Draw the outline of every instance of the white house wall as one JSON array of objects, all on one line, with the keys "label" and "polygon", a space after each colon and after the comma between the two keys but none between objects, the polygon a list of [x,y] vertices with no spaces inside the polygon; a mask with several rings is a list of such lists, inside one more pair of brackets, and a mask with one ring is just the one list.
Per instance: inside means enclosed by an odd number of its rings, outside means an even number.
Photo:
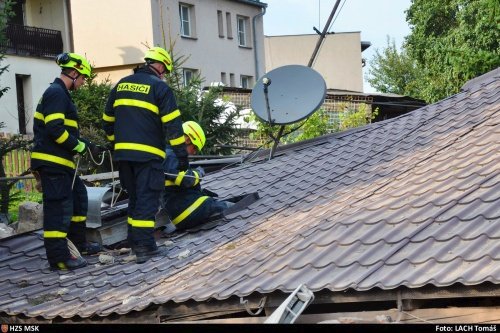
[{"label": "white house wall", "polygon": [[[161,32],[165,31],[167,36],[174,44],[174,52],[187,58],[182,67],[199,70],[207,85],[212,82],[221,82],[221,72],[226,72],[228,84],[230,74],[234,74],[235,84],[238,88],[241,75],[253,77],[252,83],[256,81],[255,53],[253,35],[252,18],[263,11],[260,7],[239,3],[234,1],[224,0],[209,1],[204,0],[175,1],[167,1],[168,5],[163,7],[164,19],[162,28],[159,15],[156,15],[154,22],[155,36],[155,42],[162,45],[164,40]],[[194,38],[180,37],[179,2],[193,5],[195,9],[196,33]],[[248,17],[250,25],[249,35],[250,39],[249,47],[239,47],[238,42],[236,19],[237,15]],[[259,76],[264,74],[263,22],[261,16],[256,19],[257,52],[259,61]],[[219,37],[217,10],[222,11],[224,37]],[[226,13],[231,13],[231,21],[232,39],[227,37],[227,26]],[[166,1],[152,1],[158,5]]]},{"label": "white house wall", "polygon": [[112,67],[110,71],[120,71],[121,66],[141,63],[144,53],[147,49],[146,45],[153,46],[151,0],[72,0],[71,5],[74,52],[85,54],[93,66],[100,68]]},{"label": "white house wall", "polygon": [[[362,65],[360,32],[349,32],[345,33],[328,34],[325,39],[317,55],[317,57],[312,67],[320,73],[324,78],[329,89],[349,90],[350,91],[363,92],[363,86]],[[320,35],[315,34],[313,35],[303,35],[265,36],[266,59],[266,72],[281,66],[293,64],[308,65]]]},{"label": "white house wall", "polygon": [[54,61],[28,57],[8,56],[2,63],[2,65],[9,65],[8,71],[1,76],[0,86],[11,88],[1,97],[0,110],[0,120],[5,123],[5,127],[0,131],[14,133],[19,133],[19,125],[17,103],[16,80],[16,74],[24,75],[28,76],[24,83],[24,97],[27,126],[26,127],[27,133],[32,133],[33,127],[33,115],[39,100],[45,90],[54,79],[55,77],[59,76],[60,69]]},{"label": "white house wall", "polygon": [[[143,57],[147,45],[169,48],[171,41],[175,43],[174,53],[188,57],[182,67],[197,70],[205,80],[205,84],[221,81],[221,72],[227,72],[228,83],[230,74],[234,75],[235,86],[239,86],[241,75],[249,76],[256,80],[255,56],[252,30],[248,31],[250,38],[250,46],[244,48],[238,46],[236,15],[248,16],[251,27],[252,18],[262,11],[260,7],[229,0],[189,0],[180,2],[195,6],[196,39],[180,37],[179,0],[87,0],[83,1],[71,0],[74,51],[85,54],[95,67],[100,79],[108,77],[113,82],[130,73],[132,68],[143,61]],[[227,31],[225,12],[231,13],[231,22],[233,38],[219,37],[217,10],[224,12],[224,31]],[[256,20],[258,41],[259,73],[263,75],[264,67],[263,26],[262,16]]]}]

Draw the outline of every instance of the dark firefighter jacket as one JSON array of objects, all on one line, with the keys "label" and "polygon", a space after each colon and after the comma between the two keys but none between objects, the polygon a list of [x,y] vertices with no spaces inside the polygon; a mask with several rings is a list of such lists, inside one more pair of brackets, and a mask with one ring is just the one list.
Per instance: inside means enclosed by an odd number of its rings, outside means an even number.
[{"label": "dark firefighter jacket", "polygon": [[69,92],[60,78],[56,78],[52,84],[45,91],[37,106],[34,116],[34,145],[31,157],[31,165],[32,169],[36,169],[42,166],[53,166],[74,169],[75,165],[73,161],[74,149],[78,143],[79,134],[77,110],[71,99]]},{"label": "dark firefighter jacket", "polygon": [[166,154],[166,158],[163,163],[164,171],[170,175],[166,175],[165,180],[165,190],[162,196],[162,207],[166,210],[174,225],[179,229],[192,227],[205,221],[211,215],[218,210],[219,205],[215,199],[211,197],[203,195],[201,191],[200,180],[200,172],[195,169],[190,168],[185,171],[178,171],[178,160],[172,150],[167,147]]},{"label": "dark firefighter jacket", "polygon": [[137,68],[134,74],[121,79],[111,92],[103,116],[103,127],[109,141],[114,142],[114,160],[121,160],[143,162],[156,159],[161,160],[165,158],[166,140],[173,148],[177,156],[187,156],[181,118],[172,90],[147,67]]}]

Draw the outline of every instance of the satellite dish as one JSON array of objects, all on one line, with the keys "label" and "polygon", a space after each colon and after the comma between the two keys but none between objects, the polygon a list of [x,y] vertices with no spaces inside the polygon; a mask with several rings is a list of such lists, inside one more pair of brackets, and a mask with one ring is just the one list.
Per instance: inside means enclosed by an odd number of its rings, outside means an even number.
[{"label": "satellite dish", "polygon": [[251,98],[251,106],[256,115],[262,120],[272,124],[283,125],[293,123],[299,121],[308,117],[322,105],[324,101],[326,93],[326,85],[322,76],[317,72],[309,67],[298,65],[287,65],[275,69],[269,72],[259,79],[252,91]]}]

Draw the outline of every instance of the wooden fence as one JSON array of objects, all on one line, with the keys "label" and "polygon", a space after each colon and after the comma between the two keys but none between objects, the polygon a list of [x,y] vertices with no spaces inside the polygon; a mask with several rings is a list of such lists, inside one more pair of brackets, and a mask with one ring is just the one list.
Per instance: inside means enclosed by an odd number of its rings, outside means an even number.
[{"label": "wooden fence", "polygon": [[[14,177],[18,176],[29,169],[30,165],[30,152],[23,150],[16,150],[10,152],[4,157],[2,161],[7,178]],[[21,191],[31,192],[35,190],[34,189],[35,181],[32,179],[22,179],[17,181],[13,187]]]}]

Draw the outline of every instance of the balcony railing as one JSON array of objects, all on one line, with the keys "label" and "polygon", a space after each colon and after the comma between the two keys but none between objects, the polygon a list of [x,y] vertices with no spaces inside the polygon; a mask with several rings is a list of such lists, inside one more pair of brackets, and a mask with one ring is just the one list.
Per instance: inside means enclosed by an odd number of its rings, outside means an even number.
[{"label": "balcony railing", "polygon": [[5,48],[5,54],[12,54],[48,58],[52,58],[63,52],[63,47],[62,36],[60,31],[42,28],[32,27],[14,24],[10,24],[6,27],[5,32],[7,39],[5,45],[1,45]]}]

